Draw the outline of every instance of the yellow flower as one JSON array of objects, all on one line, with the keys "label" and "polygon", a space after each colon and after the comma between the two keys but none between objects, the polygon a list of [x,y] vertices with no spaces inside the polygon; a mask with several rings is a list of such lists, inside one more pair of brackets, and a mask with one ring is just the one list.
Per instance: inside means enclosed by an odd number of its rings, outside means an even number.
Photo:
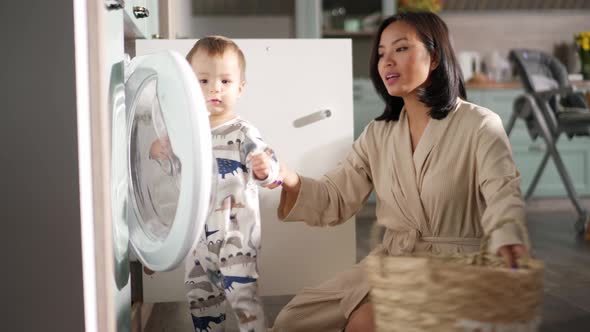
[{"label": "yellow flower", "polygon": [[576,43],[580,49],[587,51],[590,51],[590,31],[585,31],[574,35]]},{"label": "yellow flower", "polygon": [[407,11],[427,11],[436,12],[440,10],[442,6],[442,0],[400,0],[398,5],[398,9],[402,12]]}]

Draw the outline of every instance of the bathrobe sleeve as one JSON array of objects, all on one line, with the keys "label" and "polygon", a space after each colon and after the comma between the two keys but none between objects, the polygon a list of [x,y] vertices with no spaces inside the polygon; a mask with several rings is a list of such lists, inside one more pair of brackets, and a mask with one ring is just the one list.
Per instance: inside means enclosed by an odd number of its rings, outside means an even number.
[{"label": "bathrobe sleeve", "polygon": [[285,200],[285,192],[282,190],[280,204],[278,210],[280,219],[288,221],[302,221],[312,226],[333,226],[344,222],[351,218],[364,204],[373,188],[370,164],[370,151],[375,149],[375,142],[373,130],[373,122],[371,122],[357,140],[353,143],[352,150],[343,161],[339,163],[337,167],[317,180],[300,176],[301,185],[298,197],[291,211],[286,216],[282,213]]},{"label": "bathrobe sleeve", "polygon": [[[482,218],[483,229],[486,234],[496,225],[505,220],[525,221],[524,203],[520,188],[520,175],[513,160],[510,144],[500,118],[495,113],[485,116],[477,133],[476,144],[476,159],[477,175],[480,191],[484,198],[486,205]],[[502,245],[523,244],[523,236],[515,224],[509,223],[492,233],[489,251],[495,254]]]}]

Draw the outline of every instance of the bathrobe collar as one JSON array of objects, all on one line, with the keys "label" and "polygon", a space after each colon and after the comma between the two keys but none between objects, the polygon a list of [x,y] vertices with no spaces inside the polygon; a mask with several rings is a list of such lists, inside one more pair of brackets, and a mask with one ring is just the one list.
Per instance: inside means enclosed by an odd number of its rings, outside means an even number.
[{"label": "bathrobe collar", "polygon": [[421,191],[423,179],[428,165],[429,156],[435,148],[445,132],[454,115],[462,103],[459,98],[456,107],[442,120],[431,119],[426,127],[414,152],[412,153],[411,137],[407,115],[405,108],[401,111],[399,120],[394,129],[394,134],[396,141],[393,156],[393,166],[397,170],[392,174],[397,174],[399,182],[405,193],[407,212],[411,215],[416,228],[424,236],[430,236],[431,233],[428,219],[423,206],[421,198]]}]

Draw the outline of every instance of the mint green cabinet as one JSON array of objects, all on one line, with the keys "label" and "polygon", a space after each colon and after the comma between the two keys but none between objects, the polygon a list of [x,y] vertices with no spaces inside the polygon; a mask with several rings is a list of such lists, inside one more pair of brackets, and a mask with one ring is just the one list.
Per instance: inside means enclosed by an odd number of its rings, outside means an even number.
[{"label": "mint green cabinet", "polygon": [[[570,141],[566,136],[561,136],[557,146],[577,192],[581,195],[590,195],[590,139],[586,137],[576,137]],[[522,120],[517,120],[510,136],[515,162],[522,175],[521,187],[524,195],[529,186],[540,162],[545,152],[545,146],[543,141],[540,137],[533,141],[530,137]],[[522,93],[522,90],[515,89],[495,90],[487,90],[471,89],[467,91],[469,101],[485,107],[497,113],[506,125],[512,112],[512,105],[515,98]],[[551,158],[550,159],[532,196],[567,196],[565,188]]]}]

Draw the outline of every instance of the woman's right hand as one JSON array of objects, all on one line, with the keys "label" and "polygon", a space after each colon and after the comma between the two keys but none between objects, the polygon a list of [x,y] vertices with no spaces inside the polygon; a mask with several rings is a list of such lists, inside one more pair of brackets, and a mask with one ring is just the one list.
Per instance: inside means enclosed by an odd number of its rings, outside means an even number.
[{"label": "woman's right hand", "polygon": [[290,192],[298,192],[300,184],[299,176],[293,171],[288,168],[284,163],[279,161],[279,174],[277,180],[275,182],[265,186],[266,188],[273,189],[281,185],[285,191]]},{"label": "woman's right hand", "polygon": [[145,266],[143,266],[143,270],[145,274],[149,276],[150,275],[152,275],[156,272],[150,269]]},{"label": "woman's right hand", "polygon": [[[279,161],[279,174],[277,180],[274,182],[263,186],[266,188],[273,189],[282,186],[283,192],[279,209],[279,216],[287,216],[295,204],[299,195],[301,184],[301,182],[298,174],[287,167],[283,162]],[[253,156],[253,158],[259,158],[259,156]],[[260,164],[260,161],[256,162]]]},{"label": "woman's right hand", "polygon": [[299,175],[295,172],[291,170],[283,163],[279,161],[279,176],[282,180],[282,187],[288,192],[294,193],[298,193],[300,188],[300,182]]},{"label": "woman's right hand", "polygon": [[[285,163],[279,161],[279,173],[276,181],[267,185],[264,185],[265,188],[274,189],[281,185],[287,192],[298,192],[300,183],[299,176],[293,171],[288,168]],[[256,172],[270,174],[270,164],[264,161],[264,157],[265,158],[264,154],[256,154],[251,156],[251,164],[253,168],[256,168]]]}]

